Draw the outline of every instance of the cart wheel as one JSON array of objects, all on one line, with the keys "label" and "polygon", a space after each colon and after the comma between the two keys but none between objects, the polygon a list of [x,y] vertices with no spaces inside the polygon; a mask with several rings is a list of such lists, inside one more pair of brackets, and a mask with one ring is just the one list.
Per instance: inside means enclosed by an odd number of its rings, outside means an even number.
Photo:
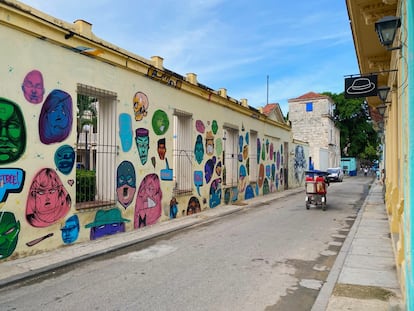
[{"label": "cart wheel", "polygon": [[322,210],[325,211],[326,211],[326,203],[322,203]]},{"label": "cart wheel", "polygon": [[306,209],[309,210],[310,209],[310,205],[308,204],[306,204]]}]

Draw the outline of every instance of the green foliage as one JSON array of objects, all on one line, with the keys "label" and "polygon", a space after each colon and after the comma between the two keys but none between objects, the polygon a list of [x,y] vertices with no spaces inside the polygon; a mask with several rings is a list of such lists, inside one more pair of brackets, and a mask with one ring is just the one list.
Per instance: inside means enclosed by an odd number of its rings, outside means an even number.
[{"label": "green foliage", "polygon": [[364,99],[365,98],[349,99],[345,99],[344,93],[336,94],[326,92],[322,94],[329,96],[333,100],[336,106],[334,113],[335,124],[340,130],[341,156],[357,157],[359,159],[371,162],[378,159],[377,149],[379,144],[379,139],[376,131],[374,130],[372,122],[370,118],[368,106]]},{"label": "green foliage", "polygon": [[94,201],[96,192],[96,176],[95,171],[93,171],[82,169],[76,169],[76,202],[83,202]]}]

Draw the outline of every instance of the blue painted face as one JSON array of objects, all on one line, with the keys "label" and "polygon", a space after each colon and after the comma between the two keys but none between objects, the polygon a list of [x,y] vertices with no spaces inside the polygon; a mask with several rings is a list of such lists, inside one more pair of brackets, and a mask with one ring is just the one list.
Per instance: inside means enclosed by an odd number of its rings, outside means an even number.
[{"label": "blue painted face", "polygon": [[202,136],[200,135],[198,135],[196,139],[196,141],[194,151],[195,156],[196,160],[198,163],[199,165],[202,161],[204,156],[204,149],[202,140]]},{"label": "blue painted face", "polygon": [[70,173],[73,168],[75,160],[75,152],[73,148],[71,146],[67,145],[62,145],[64,146],[59,147],[56,152],[54,158],[55,164],[58,170],[62,173],[66,175]]},{"label": "blue painted face", "polygon": [[79,224],[79,220],[77,215],[72,216],[66,220],[65,225],[65,226],[61,228],[62,239],[65,244],[69,244],[72,243],[77,240],[79,233],[79,228],[80,228]]}]

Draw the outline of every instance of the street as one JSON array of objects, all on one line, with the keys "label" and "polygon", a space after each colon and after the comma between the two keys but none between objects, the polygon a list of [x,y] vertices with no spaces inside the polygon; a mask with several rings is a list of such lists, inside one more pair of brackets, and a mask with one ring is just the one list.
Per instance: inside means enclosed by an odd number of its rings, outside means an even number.
[{"label": "street", "polygon": [[258,207],[248,208],[220,219],[177,232],[59,270],[41,277],[0,290],[0,310],[216,310],[310,310],[345,238],[354,221],[368,191],[372,177],[345,177],[343,183],[331,183],[328,189],[326,212],[315,206],[306,211],[303,193],[286,197]]}]

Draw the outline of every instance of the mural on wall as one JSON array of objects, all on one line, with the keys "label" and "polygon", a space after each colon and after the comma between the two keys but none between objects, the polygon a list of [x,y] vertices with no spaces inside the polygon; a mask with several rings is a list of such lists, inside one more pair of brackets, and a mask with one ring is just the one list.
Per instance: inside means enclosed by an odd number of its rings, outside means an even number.
[{"label": "mural on wall", "polygon": [[210,187],[209,198],[209,204],[210,208],[214,208],[220,204],[221,202],[222,191],[221,188],[221,178],[220,178],[213,180]]},{"label": "mural on wall", "polygon": [[20,229],[20,221],[16,221],[15,215],[11,212],[4,211],[0,211],[0,260],[9,257],[14,251],[17,245]]},{"label": "mural on wall", "polygon": [[148,159],[148,153],[150,140],[149,137],[149,132],[147,129],[143,128],[139,128],[137,129],[136,130],[136,144],[141,163],[143,165],[145,165]]},{"label": "mural on wall", "polygon": [[222,139],[221,138],[217,138],[215,142],[216,155],[219,157],[222,155],[223,149]]},{"label": "mural on wall", "polygon": [[21,157],[25,150],[26,144],[26,130],[23,115],[18,105],[4,98],[0,98],[0,165],[10,163],[15,161]]},{"label": "mural on wall", "polygon": [[160,160],[164,160],[167,148],[166,150],[166,142],[165,138],[162,138],[158,140],[157,145],[157,152],[159,156]]},{"label": "mural on wall", "polygon": [[256,161],[257,159],[257,164],[261,163],[260,162],[261,147],[261,143],[260,138],[257,138],[257,156]]},{"label": "mural on wall", "polygon": [[147,116],[149,107],[149,101],[147,95],[141,92],[136,92],[133,98],[133,108],[135,117],[135,121],[140,121],[145,117]]},{"label": "mural on wall", "polygon": [[202,135],[205,131],[205,126],[202,120],[196,120],[195,124],[197,132],[201,133]]},{"label": "mural on wall", "polygon": [[71,131],[73,118],[72,113],[72,99],[70,95],[64,91],[55,89],[47,97],[42,107],[39,118],[39,134],[41,142],[45,144],[50,144],[58,142],[61,142],[66,139]]},{"label": "mural on wall", "polygon": [[71,172],[74,166],[75,160],[75,152],[73,148],[69,145],[63,145],[58,148],[55,153],[54,157],[54,161],[56,166],[58,170],[59,171],[64,174],[67,175]]},{"label": "mural on wall", "polygon": [[156,223],[161,215],[162,209],[162,193],[159,180],[158,175],[154,174],[149,174],[144,177],[141,183],[138,191],[135,208],[134,217],[134,227],[135,229]]},{"label": "mural on wall", "polygon": [[6,169],[0,169],[0,202],[4,202],[7,198],[9,193],[17,193],[21,192],[24,184],[25,177],[25,173],[22,169],[16,168],[8,168]]},{"label": "mural on wall", "polygon": [[299,145],[298,144],[295,148],[294,169],[295,174],[295,178],[301,185],[304,179],[306,167],[306,163],[307,163],[303,146]]},{"label": "mural on wall", "polygon": [[245,192],[245,197],[246,201],[248,199],[254,198],[254,191],[251,185],[247,185]]},{"label": "mural on wall", "polygon": [[122,232],[125,232],[125,222],[131,221],[122,217],[121,212],[118,208],[114,208],[109,210],[100,210],[96,213],[94,221],[86,225],[85,224],[85,228],[90,228],[90,240],[94,240],[108,235],[111,235]]},{"label": "mural on wall", "polygon": [[194,184],[196,187],[198,195],[201,196],[200,189],[201,186],[203,186],[203,172],[201,171],[194,171]]},{"label": "mural on wall", "polygon": [[200,204],[199,199],[193,196],[189,200],[186,213],[188,215],[190,215],[201,212],[201,208]]},{"label": "mural on wall", "polygon": [[56,172],[50,168],[43,168],[34,177],[29,190],[26,205],[26,218],[30,225],[34,227],[46,227],[55,223],[67,215],[71,207],[71,199],[69,195]]},{"label": "mural on wall", "polygon": [[218,125],[216,120],[213,120],[212,123],[211,128],[214,135],[216,135],[218,130]]},{"label": "mural on wall", "polygon": [[32,70],[26,75],[23,81],[22,86],[23,95],[27,101],[34,104],[38,104],[42,102],[45,91],[43,79],[43,77],[40,71],[36,70]]},{"label": "mural on wall", "polygon": [[152,122],[152,126],[155,134],[158,135],[162,135],[166,133],[169,127],[169,119],[167,114],[162,110],[156,110],[153,115]]},{"label": "mural on wall", "polygon": [[239,168],[239,177],[238,186],[238,190],[240,193],[244,192],[247,184],[247,177],[246,179],[247,173],[246,168],[244,165],[240,165]]},{"label": "mural on wall", "polygon": [[136,175],[134,167],[132,163],[128,161],[124,161],[119,164],[117,171],[117,196],[118,200],[122,206],[126,209],[131,203],[134,197],[136,190]]},{"label": "mural on wall", "polygon": [[204,155],[204,153],[203,140],[201,135],[197,135],[197,136],[194,149],[194,154],[197,162],[199,165],[203,161]]},{"label": "mural on wall", "polygon": [[169,218],[172,219],[176,218],[178,211],[178,206],[177,208],[178,203],[175,197],[173,197],[170,201],[170,207],[169,214]]},{"label": "mural on wall", "polygon": [[74,242],[78,239],[80,228],[79,219],[77,215],[72,215],[66,220],[65,225],[59,230],[61,230],[61,234],[62,240],[64,244],[70,244]]},{"label": "mural on wall", "polygon": [[215,156],[208,160],[207,160],[204,168],[205,176],[206,183],[209,183],[212,177],[213,177],[214,169],[216,162],[216,158]]},{"label": "mural on wall", "polygon": [[130,115],[125,113],[121,113],[119,116],[119,135],[121,143],[122,151],[127,152],[131,149],[132,145],[133,138],[133,134],[131,117]]},{"label": "mural on wall", "polygon": [[205,144],[206,149],[206,153],[208,156],[212,156],[214,153],[214,136],[211,130],[206,133]]}]

